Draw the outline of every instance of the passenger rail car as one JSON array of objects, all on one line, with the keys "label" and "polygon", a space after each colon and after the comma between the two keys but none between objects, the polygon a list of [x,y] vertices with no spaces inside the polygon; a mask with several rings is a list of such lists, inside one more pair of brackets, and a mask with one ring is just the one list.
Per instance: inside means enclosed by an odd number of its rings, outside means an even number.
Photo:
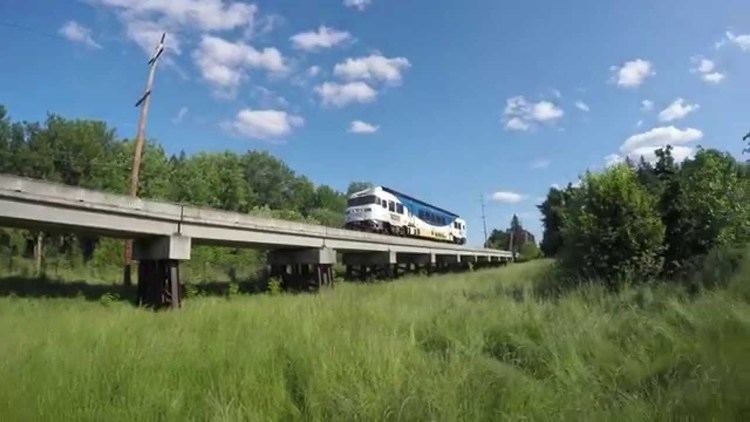
[{"label": "passenger rail car", "polygon": [[401,236],[416,237],[462,244],[466,243],[466,222],[457,215],[386,187],[378,186],[352,194],[349,198],[345,218],[345,227],[350,229]]}]

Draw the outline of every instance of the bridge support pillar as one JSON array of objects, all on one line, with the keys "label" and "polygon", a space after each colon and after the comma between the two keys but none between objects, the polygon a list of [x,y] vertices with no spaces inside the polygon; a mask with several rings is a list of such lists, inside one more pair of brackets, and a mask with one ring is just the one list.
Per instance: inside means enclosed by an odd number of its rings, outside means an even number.
[{"label": "bridge support pillar", "polygon": [[191,238],[176,234],[171,236],[137,239],[134,244],[134,258],[139,261],[138,274],[137,300],[139,305],[156,309],[166,308],[175,309],[180,308],[182,292],[179,273],[179,261],[190,259]]},{"label": "bridge support pillar", "polygon": [[393,267],[397,262],[396,257],[396,253],[388,251],[380,252],[348,252],[342,253],[342,262],[346,265],[347,271],[347,279],[357,279],[363,282],[375,278],[391,278],[394,272]]},{"label": "bridge support pillar", "polygon": [[336,262],[336,252],[329,248],[316,248],[312,249],[281,249],[272,251],[267,258],[271,268],[271,276],[280,277],[286,286],[301,288],[320,288],[324,286],[333,286],[334,280],[333,266]]},{"label": "bridge support pillar", "polygon": [[417,273],[423,271],[429,275],[436,269],[436,254],[431,252],[429,253],[398,253],[396,257],[398,264],[404,264],[406,269],[408,270],[414,267],[414,272]]},{"label": "bridge support pillar", "polygon": [[460,256],[456,254],[441,254],[436,256],[436,270],[439,272],[448,272],[456,269],[460,261]]}]

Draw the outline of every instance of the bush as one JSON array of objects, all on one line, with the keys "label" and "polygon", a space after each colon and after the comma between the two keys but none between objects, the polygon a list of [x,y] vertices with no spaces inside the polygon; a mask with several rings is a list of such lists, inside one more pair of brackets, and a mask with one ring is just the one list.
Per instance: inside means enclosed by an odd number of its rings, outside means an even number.
[{"label": "bush", "polygon": [[516,260],[518,262],[524,262],[540,258],[543,256],[539,248],[535,242],[526,242],[520,247],[519,254]]},{"label": "bush", "polygon": [[660,272],[662,265],[661,253],[664,236],[664,227],[658,213],[656,199],[639,183],[633,170],[625,165],[617,165],[600,174],[588,174],[583,178],[581,186],[572,193],[569,203],[565,206],[565,217],[562,231],[565,245],[561,254],[561,266],[567,274],[582,278],[607,280],[613,282],[653,277]]},{"label": "bush", "polygon": [[273,277],[268,280],[268,293],[273,296],[281,294],[283,290],[283,283],[281,279],[277,277]]},{"label": "bush", "polygon": [[750,191],[747,180],[742,178],[741,168],[731,155],[713,150],[701,150],[696,154],[695,158],[684,163],[675,177],[666,188],[661,199],[663,218],[666,228],[666,270],[669,275],[689,275],[693,270],[696,260],[700,260],[713,249],[728,246],[739,246],[747,242],[750,232]]}]

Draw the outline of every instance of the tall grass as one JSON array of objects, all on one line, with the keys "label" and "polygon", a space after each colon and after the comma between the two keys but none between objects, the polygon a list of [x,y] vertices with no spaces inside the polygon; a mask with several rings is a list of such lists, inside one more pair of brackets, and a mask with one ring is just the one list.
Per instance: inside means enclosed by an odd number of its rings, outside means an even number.
[{"label": "tall grass", "polygon": [[408,278],[393,283],[343,284],[317,294],[192,299],[182,311],[154,313],[123,303],[95,302],[78,299],[30,299],[9,297],[0,299],[0,418],[4,420],[383,420],[572,419],[577,420],[712,419],[747,419],[750,415],[750,360],[750,295],[746,295],[750,271],[744,271],[730,287],[691,295],[668,285],[643,286],[612,293],[591,285],[550,299],[534,296],[534,284],[545,275],[550,263],[541,261],[467,274]]}]

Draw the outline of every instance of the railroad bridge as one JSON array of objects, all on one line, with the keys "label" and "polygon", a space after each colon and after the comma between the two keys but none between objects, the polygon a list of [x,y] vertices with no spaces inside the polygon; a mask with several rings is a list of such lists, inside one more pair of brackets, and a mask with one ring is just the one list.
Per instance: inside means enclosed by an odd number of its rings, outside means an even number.
[{"label": "railroad bridge", "polygon": [[377,275],[395,277],[409,269],[434,270],[448,268],[466,268],[470,265],[498,265],[512,261],[512,254],[507,251],[468,247],[418,239],[389,236],[252,216],[245,214],[146,200],[14,176],[0,174],[0,222],[1,226],[93,234],[134,240],[134,257],[138,262],[138,301],[145,305],[179,307],[179,261],[190,260],[192,244],[256,248],[268,250],[268,263],[271,275],[283,277],[310,277],[319,285],[333,283],[333,265],[339,262],[345,265],[347,278]]}]

